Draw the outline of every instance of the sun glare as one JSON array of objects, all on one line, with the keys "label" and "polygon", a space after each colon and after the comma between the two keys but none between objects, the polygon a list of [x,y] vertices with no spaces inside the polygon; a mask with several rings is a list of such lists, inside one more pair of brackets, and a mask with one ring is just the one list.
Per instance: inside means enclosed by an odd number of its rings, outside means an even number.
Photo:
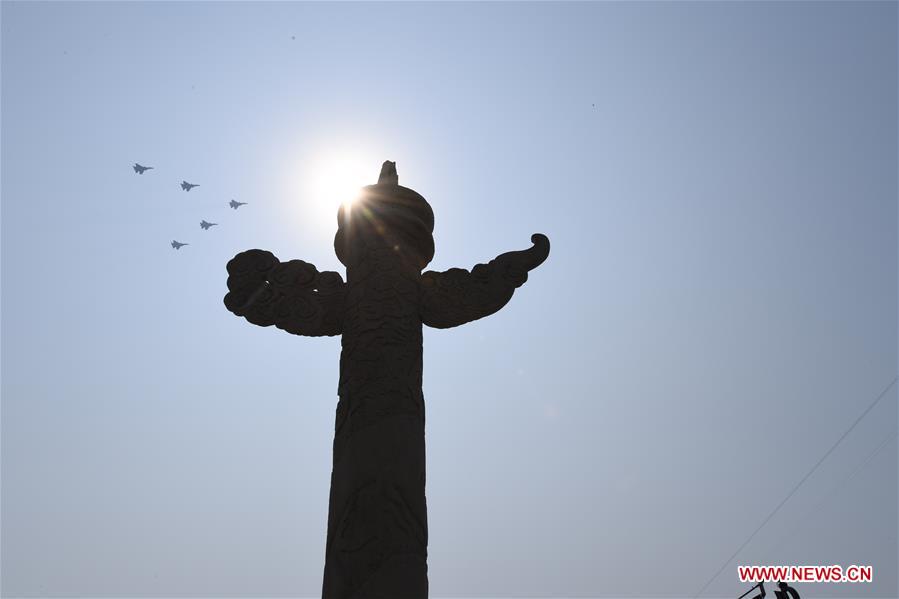
[{"label": "sun glare", "polygon": [[359,195],[361,188],[377,182],[379,164],[348,153],[343,153],[324,157],[312,167],[309,174],[310,180],[310,201],[329,212],[333,217],[341,205],[349,206]]},{"label": "sun glare", "polygon": [[298,211],[298,218],[316,231],[328,237],[333,236],[336,224],[338,211],[341,205],[348,206],[359,197],[362,187],[377,183],[382,161],[375,152],[361,150],[357,143],[350,148],[335,146],[320,148],[310,147],[309,153],[299,158],[303,167],[297,170],[297,181],[300,200],[295,206]]}]

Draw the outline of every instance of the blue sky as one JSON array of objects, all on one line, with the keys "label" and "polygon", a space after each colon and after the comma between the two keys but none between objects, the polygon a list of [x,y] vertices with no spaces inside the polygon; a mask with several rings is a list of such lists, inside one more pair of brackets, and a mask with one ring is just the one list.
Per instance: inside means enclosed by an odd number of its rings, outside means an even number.
[{"label": "blue sky", "polygon": [[[466,267],[528,245],[532,232],[548,234],[553,253],[500,313],[454,330],[425,330],[430,582],[433,597],[678,597],[694,595],[896,375],[897,367],[897,9],[896,3],[1,3],[2,33],[2,591],[3,596],[314,596],[320,594],[340,339],[310,339],[252,326],[224,310],[225,264],[238,251],[258,247],[344,273],[331,247],[337,219],[333,189],[375,182],[382,160],[396,160],[401,183],[425,195],[436,214],[434,270]],[[702,595],[734,598],[749,587],[736,581],[737,564],[872,564],[872,585],[799,585],[803,597],[895,597],[897,593],[897,412],[895,386]],[[141,177],[130,169],[134,161],[156,167]],[[202,185],[185,194],[181,179]],[[192,244],[174,252],[172,238]],[[220,225],[202,232],[201,218]]]}]

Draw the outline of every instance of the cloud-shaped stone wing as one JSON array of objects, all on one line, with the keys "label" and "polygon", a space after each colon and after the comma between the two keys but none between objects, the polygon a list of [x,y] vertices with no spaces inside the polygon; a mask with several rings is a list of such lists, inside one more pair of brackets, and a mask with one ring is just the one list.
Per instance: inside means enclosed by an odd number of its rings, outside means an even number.
[{"label": "cloud-shaped stone wing", "polygon": [[237,254],[227,265],[229,293],[224,298],[226,309],[258,326],[275,326],[292,334],[308,336],[328,336],[342,334],[342,328],[346,286],[338,272],[318,272],[315,266],[300,260],[293,260],[282,263],[271,252],[255,249]]},{"label": "cloud-shaped stone wing", "polygon": [[421,275],[421,316],[423,324],[436,328],[451,328],[493,314],[502,308],[511,298],[515,290],[526,282],[529,271],[537,267],[548,257],[550,245],[547,236],[535,233],[531,238],[533,246],[525,250],[505,253],[486,264],[478,264],[471,271],[455,268],[442,272],[427,271]]}]

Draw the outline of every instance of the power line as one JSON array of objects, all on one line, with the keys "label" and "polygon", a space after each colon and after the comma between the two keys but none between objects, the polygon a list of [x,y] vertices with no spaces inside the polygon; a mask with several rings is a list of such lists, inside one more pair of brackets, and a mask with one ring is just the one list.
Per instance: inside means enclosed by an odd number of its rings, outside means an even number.
[{"label": "power line", "polygon": [[694,599],[698,598],[755,536],[771,519],[840,444],[859,423],[880,401],[895,384],[899,375],[890,382],[876,398],[805,475],[741,545],[722,565],[694,596]]},{"label": "power line", "polygon": [[855,468],[845,477],[839,482],[831,488],[829,492],[825,494],[822,500],[816,505],[814,509],[803,514],[804,517],[790,533],[785,535],[774,545],[770,551],[773,552],[779,548],[787,540],[794,537],[804,521],[810,516],[817,513],[839,489],[848,483],[868,465],[887,445],[891,441],[896,438],[899,431],[893,430],[868,454],[864,460],[857,464]]}]

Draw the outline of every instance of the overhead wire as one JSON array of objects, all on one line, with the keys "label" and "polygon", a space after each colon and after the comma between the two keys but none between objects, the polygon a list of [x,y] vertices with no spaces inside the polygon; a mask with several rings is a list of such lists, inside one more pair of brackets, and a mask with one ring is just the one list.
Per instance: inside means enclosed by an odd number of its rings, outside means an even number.
[{"label": "overhead wire", "polygon": [[756,528],[748,537],[707,581],[692,598],[697,599],[738,555],[758,533],[779,511],[785,504],[855,428],[886,395],[891,388],[895,385],[899,376],[895,376],[892,380],[855,420],[837,440],[799,481]]},{"label": "overhead wire", "polygon": [[899,435],[899,430],[893,430],[860,462],[856,466],[849,474],[844,477],[827,492],[823,496],[822,500],[811,510],[805,513],[800,521],[789,533],[780,538],[770,550],[772,553],[781,547],[786,540],[795,536],[796,533],[809,518],[820,511],[822,507],[826,504],[837,491],[847,484],[867,466],[887,445],[891,441]]}]

